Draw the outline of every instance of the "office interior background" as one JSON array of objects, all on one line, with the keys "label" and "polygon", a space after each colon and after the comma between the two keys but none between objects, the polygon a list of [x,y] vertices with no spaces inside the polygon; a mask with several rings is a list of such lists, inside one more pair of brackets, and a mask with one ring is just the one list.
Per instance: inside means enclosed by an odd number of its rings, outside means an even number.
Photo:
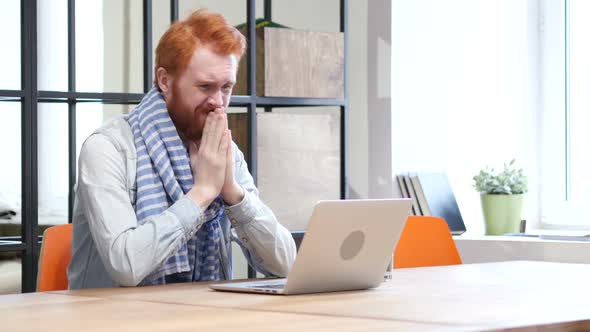
[{"label": "office interior background", "polygon": [[[590,198],[590,161],[588,150],[590,143],[590,47],[585,40],[585,32],[590,30],[590,2],[583,0],[414,0],[350,0],[349,4],[348,87],[349,116],[348,129],[348,190],[350,198],[390,197],[395,194],[395,174],[408,171],[447,171],[469,234],[484,234],[478,193],[472,187],[472,177],[486,165],[500,167],[514,157],[529,177],[529,191],[526,196],[524,217],[529,228],[578,230],[590,228],[583,209]],[[76,91],[141,94],[143,90],[142,0],[85,0],[76,2]],[[68,103],[40,102],[37,110],[38,178],[38,224],[68,223]],[[37,0],[38,90],[43,91],[68,91],[68,49],[67,0]],[[0,100],[0,137],[2,155],[0,167],[0,203],[18,210],[22,203],[22,106],[19,100],[2,96]],[[339,0],[305,1],[273,0],[273,21],[296,29],[339,32]],[[0,33],[4,42],[0,58],[0,91],[21,90],[21,0],[8,0],[0,2]],[[283,218],[292,230],[304,228],[315,200],[339,198],[337,169],[329,169],[326,182],[305,199],[276,194],[270,186],[260,193],[273,209],[284,211],[286,206],[296,210]],[[84,140],[94,129],[113,116],[129,112],[135,106],[123,104],[76,103],[76,149],[80,148]],[[334,144],[338,134],[331,131],[339,111],[337,107],[322,107],[311,110],[292,108],[274,111],[288,114],[314,116],[301,131],[301,137],[311,128],[317,131],[305,141],[311,152],[316,139]],[[245,22],[246,0],[179,0],[179,17],[183,18],[196,8],[205,7],[221,12],[235,25]],[[0,259],[0,293],[21,292],[19,259]],[[153,47],[170,23],[170,0],[152,0]],[[257,17],[262,17],[262,1],[257,1]],[[259,183],[264,182],[265,172],[259,168]],[[237,276],[245,275],[245,268],[235,268]],[[306,169],[301,169],[296,179],[305,178]],[[243,260],[237,258],[235,265],[245,267]],[[317,154],[336,153],[330,148]],[[237,107],[230,112],[245,112]]]}]

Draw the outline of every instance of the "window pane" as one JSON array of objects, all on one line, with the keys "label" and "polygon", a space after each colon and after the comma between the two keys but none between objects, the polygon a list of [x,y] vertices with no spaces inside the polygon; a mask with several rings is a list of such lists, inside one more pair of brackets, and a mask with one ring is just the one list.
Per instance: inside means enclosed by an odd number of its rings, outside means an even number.
[{"label": "window pane", "polygon": [[21,133],[21,104],[18,102],[0,102],[0,142],[4,142],[2,145],[2,162],[0,165],[0,236],[21,236],[21,231],[20,221],[21,217],[20,211],[21,203]]},{"label": "window pane", "polygon": [[138,93],[143,91],[143,23],[142,0],[105,0],[101,1],[76,1],[76,74],[77,91],[108,92],[125,92]]},{"label": "window pane", "polygon": [[68,87],[68,35],[67,0],[57,0],[49,1],[37,0],[38,12],[37,40],[38,48],[38,90],[67,91]]},{"label": "window pane", "polygon": [[258,185],[262,197],[276,215],[280,223],[284,225],[290,230],[305,230],[314,205],[319,200],[340,199],[340,111],[338,107],[325,108],[276,109],[271,113],[257,112],[257,139]]},{"label": "window pane", "polygon": [[575,201],[590,201],[590,175],[588,171],[590,167],[590,95],[590,46],[588,42],[587,32],[590,31],[590,2],[585,0],[570,0],[569,19],[569,34],[570,50],[569,63],[570,93],[569,97],[570,105],[570,134],[569,132],[571,155],[571,198]]},{"label": "window pane", "polygon": [[21,90],[21,59],[20,22],[20,1],[12,0],[10,1],[4,1],[0,2],[0,38],[3,44],[2,51],[0,54],[0,71],[3,75],[0,75],[0,89]]},{"label": "window pane", "polygon": [[69,190],[68,171],[68,104],[54,103],[39,103],[38,108],[38,217],[40,227],[39,234],[48,226],[67,223],[68,219],[68,194]]},{"label": "window pane", "polygon": [[0,252],[0,295],[7,294],[12,294],[21,293],[21,258],[20,260],[21,252]]},{"label": "window pane", "polygon": [[76,110],[76,145],[77,149],[76,160],[78,159],[80,150],[82,145],[88,136],[90,135],[98,128],[107,121],[117,116],[129,113],[137,105],[106,104],[90,103],[78,103]]},{"label": "window pane", "polygon": [[[155,67],[156,56],[155,51],[160,39],[165,32],[170,26],[170,1],[152,1],[152,26],[153,64]],[[152,69],[152,74],[155,79],[154,72]]]}]

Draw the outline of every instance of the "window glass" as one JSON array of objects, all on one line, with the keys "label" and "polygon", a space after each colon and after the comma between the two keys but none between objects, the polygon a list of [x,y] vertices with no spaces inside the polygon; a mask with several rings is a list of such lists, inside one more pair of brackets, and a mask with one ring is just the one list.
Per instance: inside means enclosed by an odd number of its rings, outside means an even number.
[{"label": "window glass", "polygon": [[20,236],[21,232],[21,186],[22,163],[21,160],[21,104],[18,102],[4,102],[0,101],[0,142],[10,142],[10,144],[2,144],[2,158],[3,162],[0,165],[0,237],[5,236]]},{"label": "window glass", "polygon": [[570,183],[571,187],[571,200],[590,201],[590,175],[588,171],[590,167],[590,61],[590,45],[588,41],[587,33],[590,29],[590,1],[569,0],[569,19],[569,83],[569,126],[570,160],[569,164],[571,173]]},{"label": "window glass", "polygon": [[67,0],[55,0],[49,1],[37,0],[37,13],[38,20],[37,24],[38,68],[38,90],[67,91],[68,87],[68,13]]},{"label": "window glass", "polygon": [[[153,65],[155,66],[156,57],[155,52],[158,45],[160,39],[165,32],[170,26],[170,1],[152,1],[152,29]],[[152,71],[153,78],[155,76],[153,69]]]},{"label": "window glass", "polygon": [[141,0],[105,0],[101,1],[76,1],[76,82],[78,91],[139,93],[143,92],[143,16]]},{"label": "window glass", "polygon": [[[39,103],[38,108],[38,223],[41,228],[47,227],[68,222],[68,195],[69,191],[68,144],[68,105],[64,103]],[[42,233],[42,228],[38,233]]]},{"label": "window glass", "polygon": [[587,1],[573,0],[543,2],[542,19],[544,23],[542,34],[542,91],[547,92],[542,94],[542,152],[541,169],[542,183],[540,212],[542,217],[540,226],[549,228],[588,229],[589,224],[584,217],[590,197],[590,178],[587,173],[587,169],[590,165],[590,155],[588,151],[590,144],[590,137],[588,131],[590,100],[588,93],[590,86],[590,49],[586,43],[584,35],[590,26],[586,18],[590,12],[590,5]]},{"label": "window glass", "polygon": [[17,90],[21,90],[21,60],[20,11],[20,1],[12,0],[0,2],[0,31],[0,37],[3,43],[2,52],[0,52],[0,72],[3,72],[0,76],[0,89]]}]

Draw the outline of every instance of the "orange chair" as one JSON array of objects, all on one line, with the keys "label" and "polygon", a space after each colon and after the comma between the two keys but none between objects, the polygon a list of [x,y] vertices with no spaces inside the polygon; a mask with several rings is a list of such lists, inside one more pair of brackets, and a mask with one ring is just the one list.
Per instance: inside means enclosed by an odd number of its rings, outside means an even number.
[{"label": "orange chair", "polygon": [[67,290],[68,286],[67,273],[67,267],[71,259],[72,224],[67,224],[63,225],[55,226],[46,229],[43,235],[43,240],[40,252],[39,261],[39,265],[37,283],[37,291]]},{"label": "orange chair", "polygon": [[409,216],[396,247],[394,253],[394,268],[403,268],[463,264],[447,224],[444,219],[436,217],[426,216]]}]

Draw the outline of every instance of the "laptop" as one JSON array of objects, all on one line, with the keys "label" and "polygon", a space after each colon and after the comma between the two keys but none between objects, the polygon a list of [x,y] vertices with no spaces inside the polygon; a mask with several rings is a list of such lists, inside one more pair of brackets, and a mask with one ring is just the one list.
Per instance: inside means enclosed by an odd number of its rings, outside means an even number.
[{"label": "laptop", "polygon": [[275,279],[262,279],[253,281],[231,282],[209,285],[214,290],[286,295],[367,289],[377,287],[384,279],[385,272],[391,260],[393,252],[406,221],[412,204],[411,199],[363,199],[359,200],[345,200],[319,201],[314,207],[305,236],[302,241],[297,257],[287,278]]}]

